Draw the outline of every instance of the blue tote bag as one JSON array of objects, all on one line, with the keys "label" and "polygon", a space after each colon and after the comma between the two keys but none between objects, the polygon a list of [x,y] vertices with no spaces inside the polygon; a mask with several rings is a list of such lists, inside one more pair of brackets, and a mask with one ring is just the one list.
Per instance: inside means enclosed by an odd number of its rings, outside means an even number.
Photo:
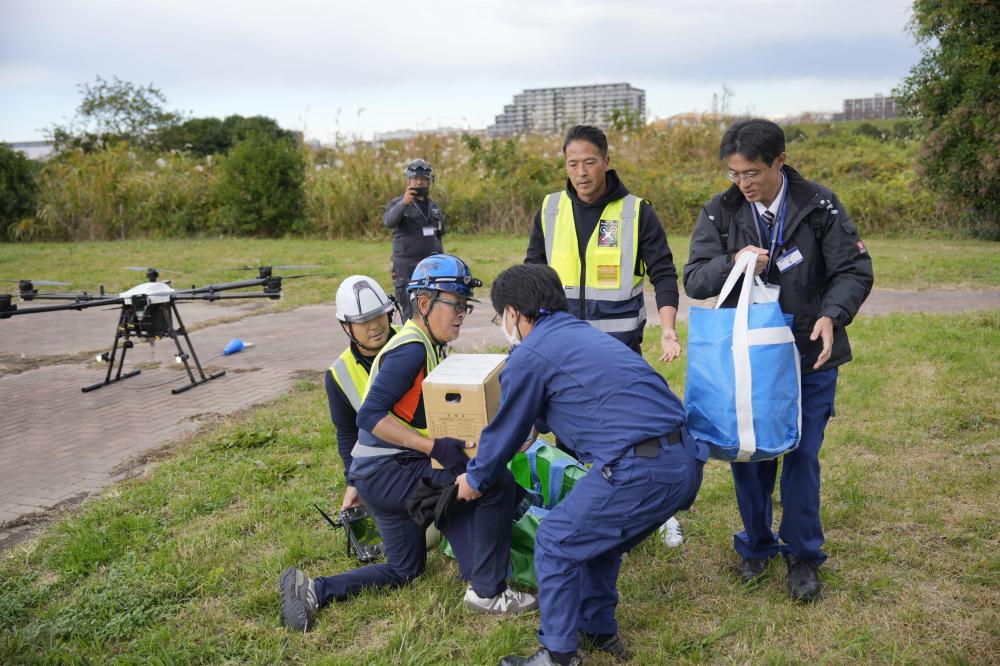
[{"label": "blue tote bag", "polygon": [[[754,273],[756,254],[744,253],[737,260],[721,291],[715,308],[692,307],[690,311],[685,398],[687,428],[693,437],[703,440],[709,448],[711,457],[727,461],[745,462],[772,459],[793,451],[798,445],[801,430],[800,359],[791,329],[792,317],[782,313],[780,307]],[[720,306],[741,278],[742,283],[737,308],[724,308]],[[752,294],[761,294],[762,303],[753,303]]]}]

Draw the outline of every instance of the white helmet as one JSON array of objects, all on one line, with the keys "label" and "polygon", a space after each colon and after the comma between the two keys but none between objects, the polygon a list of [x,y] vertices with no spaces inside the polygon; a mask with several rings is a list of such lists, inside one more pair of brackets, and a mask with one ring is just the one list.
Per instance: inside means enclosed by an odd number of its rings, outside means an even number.
[{"label": "white helmet", "polygon": [[359,275],[352,275],[345,279],[338,288],[336,295],[336,316],[339,321],[354,323],[365,322],[378,316],[392,312],[394,308],[394,303],[376,281],[370,277]]}]

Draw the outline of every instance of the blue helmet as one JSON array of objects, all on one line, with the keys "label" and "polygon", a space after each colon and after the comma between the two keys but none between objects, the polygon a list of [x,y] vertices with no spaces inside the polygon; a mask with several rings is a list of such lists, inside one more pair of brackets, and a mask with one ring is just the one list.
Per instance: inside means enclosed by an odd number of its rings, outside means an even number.
[{"label": "blue helmet", "polygon": [[426,289],[451,292],[474,301],[473,294],[473,289],[482,286],[482,280],[472,277],[470,268],[463,260],[455,256],[446,254],[434,254],[420,261],[415,268],[410,280],[407,285],[407,292],[411,294],[419,289]]}]

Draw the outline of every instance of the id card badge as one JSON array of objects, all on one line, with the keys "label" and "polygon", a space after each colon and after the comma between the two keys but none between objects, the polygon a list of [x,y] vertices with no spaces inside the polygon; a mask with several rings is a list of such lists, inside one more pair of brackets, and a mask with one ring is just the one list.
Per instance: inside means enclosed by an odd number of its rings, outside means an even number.
[{"label": "id card badge", "polygon": [[780,272],[784,273],[804,261],[804,258],[796,246],[788,249],[777,259],[776,264]]},{"label": "id card badge", "polygon": [[435,227],[431,226],[423,226],[423,237],[429,237],[435,235]]}]

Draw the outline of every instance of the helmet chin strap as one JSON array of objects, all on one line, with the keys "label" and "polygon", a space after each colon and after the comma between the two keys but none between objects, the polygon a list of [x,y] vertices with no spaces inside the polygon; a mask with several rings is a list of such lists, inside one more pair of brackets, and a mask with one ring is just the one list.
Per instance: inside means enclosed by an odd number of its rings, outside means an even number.
[{"label": "helmet chin strap", "polygon": [[417,311],[419,312],[423,322],[428,336],[434,345],[443,349],[447,344],[438,340],[435,336],[428,320],[428,315],[437,299],[437,291],[435,291],[435,296],[431,297],[430,303],[427,313],[422,312],[418,306]]},{"label": "helmet chin strap", "polygon": [[[353,332],[353,325],[348,322],[341,322],[342,326],[353,344],[357,346],[358,348],[369,352],[378,353],[382,347],[370,347],[361,343],[356,337]],[[390,331],[391,329],[391,318],[390,320]]]}]

